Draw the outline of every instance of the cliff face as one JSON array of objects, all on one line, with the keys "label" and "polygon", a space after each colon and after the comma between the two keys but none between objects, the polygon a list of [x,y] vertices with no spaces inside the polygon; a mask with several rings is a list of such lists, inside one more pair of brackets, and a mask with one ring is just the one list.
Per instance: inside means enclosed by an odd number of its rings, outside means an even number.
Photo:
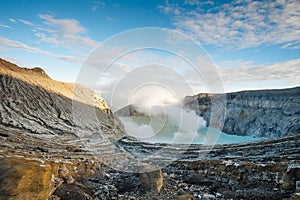
[{"label": "cliff face", "polygon": [[89,89],[69,83],[64,83],[55,81],[48,77],[42,69],[38,68],[31,69],[21,68],[4,60],[0,60],[0,125],[7,127],[19,129],[23,130],[29,133],[58,135],[71,134],[75,134],[86,132],[99,132],[104,134],[121,135],[122,131],[117,121],[104,100],[98,95]]},{"label": "cliff face", "polygon": [[[226,116],[223,131],[230,134],[255,136],[260,137],[267,137],[271,138],[292,135],[300,132],[300,87],[295,88],[275,90],[245,91],[226,94]],[[211,94],[201,94],[194,96],[189,96],[184,99],[184,105],[188,108],[196,111],[197,114],[204,117],[204,118],[209,124],[211,116]]]}]

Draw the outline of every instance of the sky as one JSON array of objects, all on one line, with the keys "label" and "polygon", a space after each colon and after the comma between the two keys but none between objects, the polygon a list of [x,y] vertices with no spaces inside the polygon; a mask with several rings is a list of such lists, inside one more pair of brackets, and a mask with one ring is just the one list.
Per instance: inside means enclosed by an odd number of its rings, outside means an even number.
[{"label": "sky", "polygon": [[[166,28],[183,34],[199,44],[219,71],[226,92],[254,89],[284,88],[298,86],[300,82],[300,0],[266,0],[262,1],[248,0],[221,0],[216,1],[192,0],[80,0],[69,1],[43,0],[0,0],[0,57],[24,67],[42,67],[53,79],[62,81],[75,82],[82,67],[89,56],[98,46],[115,35],[132,29],[148,27]],[[151,51],[141,51],[130,57],[119,60],[120,72],[126,71],[138,58],[158,62],[159,58],[163,61],[167,56],[163,53],[159,53]],[[179,65],[174,59],[172,65]]]}]

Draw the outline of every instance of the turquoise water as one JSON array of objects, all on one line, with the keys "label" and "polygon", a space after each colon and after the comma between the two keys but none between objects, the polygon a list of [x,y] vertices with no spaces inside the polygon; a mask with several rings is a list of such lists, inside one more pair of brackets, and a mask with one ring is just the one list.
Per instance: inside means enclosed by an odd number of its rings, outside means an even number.
[{"label": "turquoise water", "polygon": [[213,128],[203,127],[198,129],[193,132],[182,132],[178,126],[170,123],[166,120],[162,118],[136,117],[123,117],[119,119],[121,119],[125,127],[127,134],[131,135],[143,141],[154,143],[165,143],[188,144],[205,144],[209,145],[220,144],[226,144],[248,142],[260,140],[263,138],[256,138],[248,136],[240,136],[227,134],[217,129]]}]

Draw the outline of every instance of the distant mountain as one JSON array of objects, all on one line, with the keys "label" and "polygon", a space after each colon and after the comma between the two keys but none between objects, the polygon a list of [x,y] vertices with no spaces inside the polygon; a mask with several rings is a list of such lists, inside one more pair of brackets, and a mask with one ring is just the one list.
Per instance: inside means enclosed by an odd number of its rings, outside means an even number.
[{"label": "distant mountain", "polygon": [[145,114],[138,111],[136,107],[133,105],[130,105],[126,106],[120,109],[116,112],[116,115],[120,117],[138,116],[145,116]]}]

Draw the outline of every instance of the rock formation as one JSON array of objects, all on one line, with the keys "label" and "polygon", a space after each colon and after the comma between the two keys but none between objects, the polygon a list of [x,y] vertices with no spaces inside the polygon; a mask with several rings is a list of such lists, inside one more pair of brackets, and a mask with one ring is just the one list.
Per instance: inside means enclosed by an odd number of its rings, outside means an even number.
[{"label": "rock formation", "polygon": [[[300,87],[295,87],[297,88],[272,90],[246,91],[224,94],[226,95],[225,110],[226,115],[224,124],[223,131],[229,134],[246,135],[257,137],[275,138],[295,134],[300,132]],[[184,104],[188,109],[195,110],[198,115],[203,116],[208,123],[211,121],[212,111],[211,112],[212,105],[211,100],[213,96],[218,96],[218,94],[199,94],[194,96],[189,96],[184,99]],[[214,113],[216,115],[220,115],[222,114]]]},{"label": "rock formation", "polygon": [[110,135],[122,135],[121,126],[112,113],[104,100],[99,95],[92,91],[79,85],[55,81],[49,78],[42,69],[38,68],[31,69],[21,68],[4,60],[0,60],[0,97],[1,101],[0,106],[0,125],[7,127],[23,130],[29,133],[58,135],[71,134],[75,135],[80,132],[98,132]]},{"label": "rock formation", "polygon": [[162,172],[160,168],[149,165],[147,166],[139,166],[139,167],[136,172],[137,173],[139,173],[139,177],[142,184],[142,187],[140,187],[146,191],[153,191],[159,193],[161,190],[163,185],[163,181]]}]

